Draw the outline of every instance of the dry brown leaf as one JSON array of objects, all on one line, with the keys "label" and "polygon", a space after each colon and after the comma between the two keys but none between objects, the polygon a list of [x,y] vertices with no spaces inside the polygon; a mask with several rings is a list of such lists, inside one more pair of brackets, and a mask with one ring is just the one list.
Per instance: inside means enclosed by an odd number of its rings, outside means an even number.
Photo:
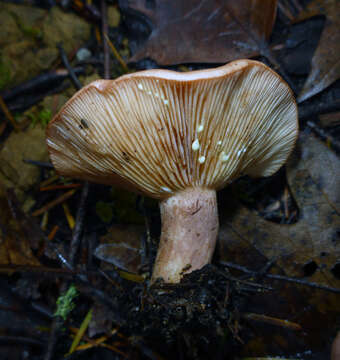
[{"label": "dry brown leaf", "polygon": [[299,16],[297,20],[303,20],[316,15],[326,15],[326,23],[317,48],[312,59],[311,71],[298,98],[298,102],[301,102],[311,97],[325,89],[340,77],[340,2],[337,0],[313,0],[308,6]]},{"label": "dry brown leaf", "polygon": [[151,34],[144,46],[129,60],[137,61],[143,58],[152,58],[159,64],[164,65],[201,62],[214,63],[224,63],[238,58],[254,56],[260,53],[271,33],[275,19],[277,0],[242,0],[238,1],[228,0],[199,1],[191,0],[182,1],[164,0],[149,2],[142,0],[129,1],[129,9],[143,14],[149,19],[153,26]]},{"label": "dry brown leaf", "polygon": [[220,236],[224,254],[236,250],[238,260],[248,266],[249,262],[248,256],[244,256],[248,251],[259,255],[252,255],[253,259],[251,264],[257,264],[253,256],[258,256],[259,263],[265,259],[270,260],[277,259],[276,263],[290,276],[303,277],[305,272],[304,266],[313,260],[317,266],[315,273],[307,279],[329,286],[340,287],[340,280],[335,277],[331,270],[339,259],[340,253],[340,242],[339,238],[340,220],[340,161],[337,156],[311,134],[301,134],[297,148],[288,165],[288,180],[294,197],[299,207],[299,219],[297,223],[292,225],[281,225],[265,220],[255,212],[248,209],[239,204],[233,206],[234,211],[232,219],[225,217],[222,223]]},{"label": "dry brown leaf", "polygon": [[[290,225],[281,225],[265,220],[255,212],[244,207],[233,197],[228,198],[228,213],[221,214],[221,229],[219,237],[221,259],[243,265],[252,270],[260,270],[270,260],[276,260],[272,272],[303,279],[306,271],[306,264],[315,263],[315,272],[305,279],[340,289],[340,279],[332,271],[340,258],[340,240],[339,236],[340,222],[339,208],[340,204],[340,161],[336,155],[310,133],[301,133],[297,148],[287,167],[288,181],[300,211],[298,223]],[[248,334],[250,340],[245,339],[244,356],[287,355],[293,356],[299,352],[303,358],[304,351],[320,351],[320,359],[329,356],[331,341],[336,331],[338,315],[340,311],[339,294],[286,282],[268,280],[274,291],[254,295],[249,303],[249,312],[263,314],[294,322],[302,326],[302,333],[259,323],[253,324],[254,334]]]}]

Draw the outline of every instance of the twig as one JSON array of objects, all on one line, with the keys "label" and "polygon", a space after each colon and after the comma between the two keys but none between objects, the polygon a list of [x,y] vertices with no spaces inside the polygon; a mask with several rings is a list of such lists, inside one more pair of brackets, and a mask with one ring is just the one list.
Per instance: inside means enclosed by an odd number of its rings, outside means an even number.
[{"label": "twig", "polygon": [[114,55],[126,73],[129,72],[129,69],[126,63],[116,48],[107,35],[108,34],[104,34],[104,36]]},{"label": "twig", "polygon": [[102,33],[104,60],[104,78],[109,80],[110,76],[110,60],[108,44],[106,40],[107,35],[108,31],[107,12],[107,9],[106,0],[101,0],[101,6],[102,26]]},{"label": "twig", "polygon": [[[82,336],[83,341],[84,340],[88,342],[85,344],[78,345],[75,350],[83,350],[94,347],[100,346],[105,347],[113,351],[118,353],[127,359],[128,355],[123,352],[113,345],[108,344],[104,343],[111,338],[113,335],[117,333],[118,329],[112,329],[111,334],[102,336],[101,337],[96,339],[92,339],[85,335]],[[75,333],[76,334],[78,333],[79,329],[71,328],[70,327],[71,332]]]},{"label": "twig", "polygon": [[[331,287],[302,279],[292,278],[287,276],[275,274],[263,274],[265,277],[277,280],[281,280],[295,283],[311,287],[336,293],[340,293],[340,289]],[[243,266],[229,262],[224,261],[220,261],[220,264],[243,272],[254,276],[258,275],[256,271],[249,270],[249,269]]]},{"label": "twig", "polygon": [[62,45],[60,44],[57,45],[57,46],[59,50],[62,61],[69,73],[69,75],[73,83],[77,90],[81,89],[82,87],[82,85],[78,79],[73,68],[71,66],[69,62],[66,54]]},{"label": "twig", "polygon": [[47,186],[58,180],[60,178],[59,175],[54,175],[45,180],[40,183],[40,188],[43,187]]},{"label": "twig", "polygon": [[302,329],[301,325],[298,324],[290,321],[277,318],[266,315],[253,313],[246,313],[242,314],[242,317],[248,320],[252,320],[270,324],[286,328],[297,331],[301,331]]},{"label": "twig", "polygon": [[32,213],[32,216],[38,216],[42,214],[46,211],[61,203],[63,203],[66,199],[70,198],[74,194],[76,190],[74,189],[65,193],[59,197],[53,200],[41,208],[37,210]]},{"label": "twig", "polygon": [[74,271],[71,265],[68,261],[52,243],[49,243],[59,260],[65,268],[70,270],[77,274],[76,279],[80,285],[82,283],[86,285],[86,287],[83,292],[88,294],[93,298],[97,300],[106,305],[115,312],[112,319],[117,325],[122,326],[123,324],[123,320],[121,317],[116,303],[112,301],[111,297],[109,297],[103,292],[99,290],[92,286],[92,285],[88,279],[87,274],[91,274],[91,271],[86,271],[85,273],[81,272]]},{"label": "twig", "polygon": [[[3,91],[0,93],[6,103],[8,103],[12,100],[18,100],[18,98],[22,97],[26,94],[38,93],[39,91],[43,92],[44,96],[46,95],[46,89],[52,88],[56,88],[56,82],[58,84],[64,80],[69,77],[69,72],[65,69],[57,69],[57,70],[45,73],[35,77],[19,85],[7,90]],[[77,75],[84,73],[83,67],[78,67],[73,69],[74,73]]]},{"label": "twig", "polygon": [[66,83],[62,83],[58,86],[55,86],[46,90],[41,90],[40,94],[34,91],[31,93],[25,94],[27,95],[20,96],[8,104],[8,108],[9,108],[11,112],[22,112],[25,110],[30,108],[41,101],[48,96],[63,92],[65,90],[71,85]]},{"label": "twig", "polygon": [[51,191],[63,189],[67,189],[72,188],[70,189],[82,187],[83,185],[84,184],[76,183],[71,183],[73,184],[57,185],[53,185],[42,187],[39,188],[40,191]]},{"label": "twig", "polygon": [[29,159],[23,159],[23,162],[29,164],[35,165],[41,167],[49,168],[53,168],[53,165],[51,163],[38,161]]},{"label": "twig", "polygon": [[71,230],[73,230],[75,226],[75,221],[73,215],[72,215],[70,210],[66,202],[65,201],[62,205],[64,212],[66,218],[69,226]]},{"label": "twig", "polygon": [[71,4],[72,8],[82,17],[92,22],[99,22],[101,18],[100,13],[97,7],[92,3],[93,2],[88,0],[86,1],[72,1]]},{"label": "twig", "polygon": [[251,286],[249,287],[260,288],[266,290],[273,290],[271,287],[260,284],[253,282],[242,280],[228,274],[226,274],[218,269],[219,268],[214,267],[215,272],[218,274],[219,274],[225,278],[225,279],[233,281],[241,284]]},{"label": "twig", "polygon": [[141,240],[141,266],[147,265],[147,270],[150,275],[152,272],[153,264],[154,260],[152,252],[152,243],[150,227],[148,215],[145,208],[145,198],[141,196],[140,195],[137,199],[137,207],[140,207],[142,214],[143,214],[146,233],[144,237],[144,235],[142,235]]},{"label": "twig", "polygon": [[59,228],[59,226],[57,225],[55,225],[48,235],[48,240],[51,240],[49,241],[53,240]]},{"label": "twig", "polygon": [[[70,76],[66,69],[62,69],[54,72],[43,74],[13,88],[0,93],[7,105],[8,109],[12,112],[21,112],[31,107],[42,100],[47,96],[62,92],[69,87],[69,83],[64,83],[64,80]],[[79,67],[78,67],[73,70],[77,74],[84,73],[84,69]]]},{"label": "twig", "polygon": [[10,111],[9,110],[5,102],[1,96],[0,97],[0,107],[3,112],[4,113],[6,118],[12,125],[16,132],[22,130],[23,127],[18,124],[17,123],[14,118]]},{"label": "twig", "polygon": [[78,209],[76,216],[76,223],[74,229],[71,243],[70,248],[70,254],[68,259],[72,267],[74,266],[75,260],[75,256],[78,249],[83,229],[84,220],[86,212],[86,206],[89,190],[89,183],[85,181],[82,191]]}]

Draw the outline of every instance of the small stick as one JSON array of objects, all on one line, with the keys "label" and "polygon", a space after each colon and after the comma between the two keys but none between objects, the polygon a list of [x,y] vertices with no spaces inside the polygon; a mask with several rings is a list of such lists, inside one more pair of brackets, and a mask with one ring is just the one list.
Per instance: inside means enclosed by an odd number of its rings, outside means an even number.
[{"label": "small stick", "polygon": [[129,71],[129,69],[126,63],[116,48],[107,35],[108,34],[104,34],[104,36],[114,55],[126,73],[130,72]]},{"label": "small stick", "polygon": [[57,46],[59,50],[62,61],[69,73],[69,75],[73,83],[77,90],[81,89],[82,85],[78,79],[75,73],[68,60],[67,56],[63,47],[61,44],[58,44]]},{"label": "small stick", "polygon": [[[129,356],[120,350],[113,345],[105,344],[105,341],[109,340],[109,338],[116,334],[118,330],[117,329],[113,329],[109,335],[100,336],[102,337],[96,339],[92,339],[85,335],[81,338],[88,342],[87,343],[87,344],[78,345],[76,349],[75,348],[76,351],[83,350],[93,347],[100,346],[105,347],[113,351],[118,353],[126,358]],[[76,334],[79,330],[80,329],[72,328],[71,326],[70,331]]]},{"label": "small stick", "polygon": [[[57,69],[37,76],[8,90],[5,90],[0,93],[4,100],[8,104],[13,100],[17,100],[31,94],[43,92],[43,96],[46,96],[46,89],[55,88],[57,84],[61,82],[65,79],[69,77],[69,72],[65,69]],[[84,69],[81,67],[77,67],[72,70],[78,75],[84,73]],[[10,106],[7,107],[11,108]]]},{"label": "small stick", "polygon": [[59,204],[64,202],[64,201],[72,196],[77,191],[74,189],[65,193],[61,196],[55,199],[47,204],[41,208],[37,210],[32,213],[32,216],[38,216],[42,214],[46,211],[49,210]]},{"label": "small stick", "polygon": [[62,189],[66,189],[71,188],[71,189],[75,188],[79,188],[79,187],[83,186],[83,184],[77,183],[72,183],[74,184],[58,185],[53,185],[42,187],[40,187],[39,191],[50,191]]},{"label": "small stick", "polygon": [[53,165],[51,163],[38,161],[29,159],[23,159],[23,162],[28,164],[35,165],[40,167],[53,168]]},{"label": "small stick", "polygon": [[7,106],[5,102],[2,97],[1,95],[0,98],[0,107],[3,112],[4,113],[6,118],[12,125],[16,132],[22,130],[22,127],[18,124],[17,123],[14,118]]},{"label": "small stick", "polygon": [[[340,289],[331,287],[302,279],[292,278],[287,276],[275,274],[263,274],[265,277],[277,280],[281,280],[295,283],[307,286],[340,294]],[[220,265],[221,264],[230,268],[234,268],[235,269],[251,275],[256,276],[256,271],[249,270],[249,269],[243,266],[229,262],[224,261],[220,261]]]},{"label": "small stick", "polygon": [[70,253],[68,259],[72,267],[74,266],[76,255],[79,245],[80,242],[83,229],[84,220],[86,212],[86,206],[89,190],[89,183],[85,182],[82,189],[81,197],[80,199],[76,216],[75,226],[73,230],[72,241],[71,239],[70,249]]},{"label": "small stick", "polygon": [[59,228],[58,224],[57,226],[56,224],[48,235],[47,237],[49,241],[53,240]]},{"label": "small stick", "polygon": [[59,175],[54,175],[45,180],[40,183],[40,188],[43,187],[45,187],[56,181],[60,178]]},{"label": "small stick", "polygon": [[67,204],[65,202],[62,204],[67,221],[70,228],[72,230],[74,229],[75,223],[74,217],[73,217]]},{"label": "small stick", "polygon": [[258,321],[278,326],[288,328],[292,330],[298,331],[302,330],[302,326],[298,324],[290,321],[277,318],[261,314],[251,313],[244,313],[246,314],[242,314],[242,317],[248,320],[251,320]]},{"label": "small stick", "polygon": [[42,217],[41,224],[40,226],[43,231],[45,231],[48,224],[48,214],[49,214],[47,210],[46,213],[45,211]]}]

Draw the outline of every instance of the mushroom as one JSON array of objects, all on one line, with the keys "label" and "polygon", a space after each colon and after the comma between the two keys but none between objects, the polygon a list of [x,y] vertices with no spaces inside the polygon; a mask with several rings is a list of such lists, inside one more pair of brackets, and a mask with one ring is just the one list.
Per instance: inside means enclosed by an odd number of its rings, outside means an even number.
[{"label": "mushroom", "polygon": [[178,283],[184,274],[201,268],[211,261],[217,237],[219,224],[216,197],[216,192],[242,175],[256,177],[272,175],[283,165],[293,148],[298,134],[297,107],[291,90],[278,74],[260,62],[248,60],[238,60],[217,68],[181,73],[165,70],[148,70],[125,75],[115,80],[98,80],[83,88],[72,97],[50,123],[47,130],[47,143],[52,163],[60,174],[99,183],[120,186],[160,200],[162,226],[160,242],[151,281],[161,278],[166,282]]}]

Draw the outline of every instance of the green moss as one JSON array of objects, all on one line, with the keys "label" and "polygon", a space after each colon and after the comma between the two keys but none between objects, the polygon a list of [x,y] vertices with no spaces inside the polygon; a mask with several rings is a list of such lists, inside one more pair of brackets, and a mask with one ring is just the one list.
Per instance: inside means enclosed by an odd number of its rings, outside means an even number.
[{"label": "green moss", "polygon": [[48,109],[43,109],[36,113],[29,113],[28,116],[31,120],[31,124],[33,127],[38,124],[39,124],[44,127],[48,124],[51,119],[52,115],[52,112]]},{"label": "green moss", "polygon": [[75,307],[74,300],[78,295],[77,288],[73,285],[71,285],[65,294],[60,295],[56,302],[57,306],[57,309],[54,315],[62,317],[64,321],[65,321],[74,308]]}]

